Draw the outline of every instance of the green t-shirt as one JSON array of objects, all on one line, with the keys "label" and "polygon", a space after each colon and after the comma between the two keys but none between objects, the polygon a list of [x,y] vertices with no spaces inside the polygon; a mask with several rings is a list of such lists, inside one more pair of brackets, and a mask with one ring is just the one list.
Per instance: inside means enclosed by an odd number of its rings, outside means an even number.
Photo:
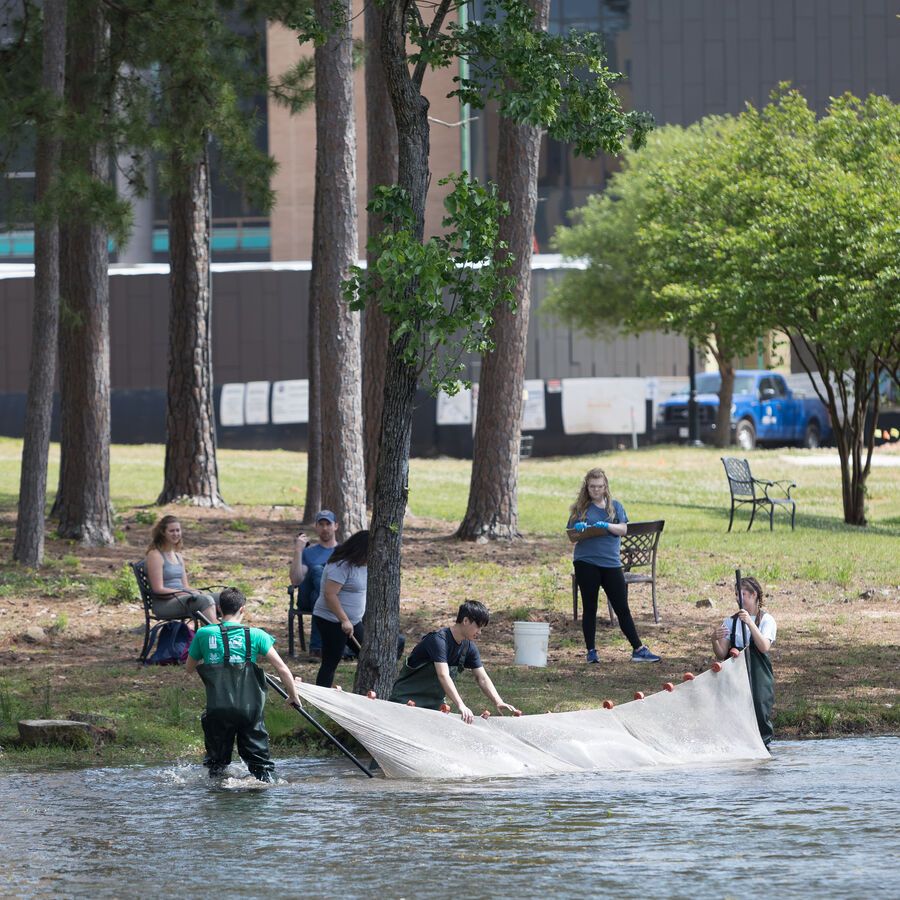
[{"label": "green t-shirt", "polygon": [[[215,664],[224,662],[221,630],[218,625],[207,625],[199,629],[194,636],[188,651],[189,656],[202,664]],[[236,622],[225,622],[223,626],[227,629],[231,660],[238,662],[245,660],[245,649],[244,626]],[[265,656],[274,644],[274,639],[260,628],[250,627],[251,661],[255,662],[258,656]]]}]

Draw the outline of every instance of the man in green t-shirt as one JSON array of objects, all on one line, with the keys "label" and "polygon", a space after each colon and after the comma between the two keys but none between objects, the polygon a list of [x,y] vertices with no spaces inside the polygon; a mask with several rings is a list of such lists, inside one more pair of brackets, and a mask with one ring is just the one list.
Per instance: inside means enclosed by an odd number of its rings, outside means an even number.
[{"label": "man in green t-shirt", "polygon": [[221,624],[207,625],[197,631],[189,648],[186,673],[197,672],[206,686],[207,706],[201,717],[206,749],[204,763],[209,769],[210,777],[220,777],[231,761],[235,738],[239,755],[255,778],[263,782],[274,782],[274,765],[269,756],[269,740],[263,717],[266,694],[265,674],[256,662],[259,656],[266,658],[279,674],[290,705],[300,705],[292,674],[275,649],[273,638],[263,630],[242,625],[246,602],[244,594],[237,588],[229,587],[222,591],[219,600],[222,617]]}]

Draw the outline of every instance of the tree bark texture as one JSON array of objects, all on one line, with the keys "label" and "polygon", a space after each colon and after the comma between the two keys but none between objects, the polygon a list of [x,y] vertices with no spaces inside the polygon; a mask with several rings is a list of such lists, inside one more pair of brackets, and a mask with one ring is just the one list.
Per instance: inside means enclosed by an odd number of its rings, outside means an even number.
[{"label": "tree bark texture", "polygon": [[[58,535],[92,546],[114,544],[109,485],[110,403],[108,236],[105,226],[92,224],[93,212],[75,203],[68,208],[61,268],[61,291],[66,312],[61,314],[59,334],[61,457],[59,487],[53,513],[59,517]],[[100,68],[109,35],[99,4],[86,3],[72,16],[68,92],[70,107],[76,117],[88,115],[94,106],[104,104],[95,75]],[[108,159],[104,145],[71,139],[63,152],[64,163],[97,180],[108,180]]]},{"label": "tree bark texture", "polygon": [[319,298],[316,293],[311,291],[308,304],[307,327],[308,391],[307,468],[307,478],[303,522],[313,524],[318,511],[323,508],[322,499],[322,433],[321,410],[321,376],[320,311]]},{"label": "tree bark texture", "polygon": [[417,380],[413,371],[397,357],[396,353],[390,353],[386,375],[382,425],[383,452],[378,454],[375,499],[370,530],[365,641],[356,672],[353,690],[360,694],[373,689],[379,697],[388,698],[397,674],[396,648],[399,631],[403,521],[408,500],[408,478],[413,409]]},{"label": "tree bark texture", "polygon": [[[824,387],[824,395],[816,388],[819,398],[827,406],[840,463],[842,487],[842,504],[845,523],[861,527],[867,526],[865,502],[867,479],[870,473],[874,444],[874,426],[866,430],[866,421],[877,422],[880,403],[877,377],[873,378],[869,358],[854,359],[851,366],[843,359],[833,360],[803,335],[790,331],[788,335],[793,350],[811,379],[815,371],[821,376]],[[806,359],[812,359],[814,366],[807,365]]]},{"label": "tree bark texture", "polygon": [[[371,200],[376,185],[394,185],[397,179],[397,133],[380,53],[381,39],[381,19],[377,4],[367,4],[365,11],[365,43],[368,50],[365,69],[367,151],[367,190]],[[363,407],[366,497],[369,507],[373,503],[378,450],[380,445],[385,373],[385,360],[390,324],[388,319],[376,305],[369,304],[362,316]],[[367,237],[369,241],[383,228],[383,220],[369,211],[367,218]],[[369,273],[374,272],[374,260],[370,252],[367,257]]]},{"label": "tree bark texture", "polygon": [[[726,450],[731,444],[731,409],[735,379],[735,370],[732,357],[727,350],[723,353],[713,349],[713,354],[716,359],[721,376],[720,399],[717,415],[715,447]],[[716,334],[716,346],[721,346],[718,334]]]},{"label": "tree bark texture", "polygon": [[213,379],[211,355],[211,316],[209,166],[208,153],[205,149],[201,157],[188,167],[173,158],[173,171],[181,171],[180,183],[170,196],[169,212],[170,272],[169,281],[170,297],[168,331],[169,338],[164,488],[156,501],[159,505],[186,498],[199,507],[221,507],[225,505],[219,491],[213,411]]},{"label": "tree bark texture", "polygon": [[[28,395],[26,410],[17,521],[13,555],[14,559],[30,567],[39,566],[43,558],[48,456],[49,449],[59,321],[59,227],[57,213],[51,212],[45,221],[35,223],[35,256],[34,301]],[[67,0],[44,0],[42,87],[48,95],[60,99],[64,96]],[[45,199],[58,173],[61,147],[59,138],[55,134],[56,123],[52,121],[39,125],[35,156],[35,199],[38,204]]]},{"label": "tree bark texture", "polygon": [[321,396],[323,504],[335,512],[340,540],[366,526],[365,489],[362,423],[360,316],[346,303],[341,286],[358,257],[356,139],[353,94],[353,53],[351,27],[352,8],[347,1],[338,10],[330,0],[316,0],[316,15],[328,33],[327,41],[315,49],[316,116],[317,148],[311,291],[320,309],[320,352]]},{"label": "tree bark texture", "polygon": [[[399,627],[402,531],[408,496],[408,474],[413,408],[417,379],[416,372],[400,358],[405,342],[389,342],[386,356],[384,400],[381,427],[381,449],[378,456],[370,539],[366,624],[367,634],[355,679],[354,690],[361,693],[373,688],[379,696],[388,697],[396,676],[396,639]],[[381,8],[382,28],[381,55],[398,134],[398,184],[408,192],[415,219],[414,239],[421,241],[424,236],[424,212],[429,179],[429,125],[427,120],[428,102],[420,92],[420,83],[411,75],[408,63],[405,26],[408,7],[405,0],[387,0]],[[400,324],[391,322],[391,334]],[[418,288],[412,283],[410,292]]]},{"label": "tree bark texture", "polygon": [[[531,278],[540,148],[540,129],[501,118],[499,125],[497,164],[497,180],[500,199],[510,204],[510,213],[500,221],[499,239],[508,244],[508,250],[498,252],[499,258],[514,257],[510,273],[514,278],[515,313],[504,303],[493,309],[494,325],[490,333],[496,349],[482,357],[472,468],[467,510],[456,536],[464,540],[519,538],[517,490],[527,335],[530,310]],[[536,28],[546,29],[549,12],[549,0],[538,0],[532,6],[536,14]]]}]

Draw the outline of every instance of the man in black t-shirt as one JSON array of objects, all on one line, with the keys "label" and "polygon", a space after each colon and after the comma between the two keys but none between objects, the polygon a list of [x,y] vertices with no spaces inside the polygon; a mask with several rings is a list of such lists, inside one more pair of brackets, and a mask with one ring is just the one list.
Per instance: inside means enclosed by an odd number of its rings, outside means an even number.
[{"label": "man in black t-shirt", "polygon": [[416,706],[438,710],[448,697],[459,709],[462,719],[469,724],[474,720],[474,714],[464,703],[456,688],[455,681],[462,669],[471,669],[475,680],[481,690],[495,705],[500,713],[505,709],[517,714],[515,707],[504,702],[484,669],[479,652],[474,642],[489,621],[489,613],[484,605],[476,601],[467,601],[460,606],[455,624],[427,635],[417,644],[399,673],[390,700],[404,704],[413,699]]}]

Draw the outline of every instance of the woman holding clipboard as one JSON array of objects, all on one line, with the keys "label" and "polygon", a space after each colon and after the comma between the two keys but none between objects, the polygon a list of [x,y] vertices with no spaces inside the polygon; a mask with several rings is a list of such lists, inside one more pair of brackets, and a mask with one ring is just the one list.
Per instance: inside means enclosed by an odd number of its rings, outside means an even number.
[{"label": "woman holding clipboard", "polygon": [[621,503],[611,497],[607,477],[601,468],[594,468],[587,473],[575,502],[571,507],[567,530],[570,541],[574,544],[574,571],[583,602],[582,627],[586,646],[588,663],[598,663],[599,659],[595,645],[597,611],[599,592],[601,586],[618,619],[621,630],[632,645],[632,662],[657,662],[660,658],[641,643],[628,605],[627,588],[620,560],[621,537],[627,534],[627,516]]}]

